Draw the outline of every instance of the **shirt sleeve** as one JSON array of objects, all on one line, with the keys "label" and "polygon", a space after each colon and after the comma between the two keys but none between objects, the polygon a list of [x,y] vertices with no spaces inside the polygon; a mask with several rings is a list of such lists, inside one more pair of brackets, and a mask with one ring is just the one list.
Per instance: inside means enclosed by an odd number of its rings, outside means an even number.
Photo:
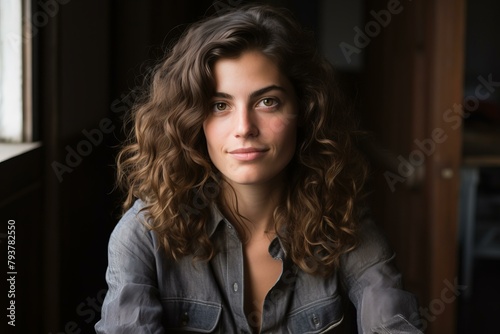
[{"label": "shirt sleeve", "polygon": [[401,276],[394,264],[395,253],[390,249],[384,236],[372,221],[364,221],[361,226],[360,235],[360,244],[356,249],[343,256],[341,263],[341,277],[350,299],[356,308],[358,333],[423,333],[419,330],[420,324],[420,316],[418,312],[418,307],[415,296],[402,289]]},{"label": "shirt sleeve", "polygon": [[108,286],[108,290],[102,306],[100,321],[95,326],[96,333],[132,333],[136,334],[147,333],[164,334],[162,323],[162,306],[160,300],[157,281],[156,269],[155,244],[152,232],[148,231],[141,222],[145,219],[136,203],[123,217],[115,228],[110,238],[108,248],[108,267],[106,273],[106,279]]}]

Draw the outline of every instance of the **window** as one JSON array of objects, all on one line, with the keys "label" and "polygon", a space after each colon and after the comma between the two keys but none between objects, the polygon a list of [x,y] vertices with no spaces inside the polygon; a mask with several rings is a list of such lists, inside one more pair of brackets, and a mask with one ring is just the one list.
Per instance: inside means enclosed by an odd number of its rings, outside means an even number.
[{"label": "window", "polygon": [[23,18],[30,17],[29,12],[29,1],[11,0],[0,0],[0,142],[12,142],[16,143],[30,141],[31,137],[31,90],[30,73],[31,61],[30,57],[31,53],[31,41],[23,32],[23,21],[29,22],[29,20],[23,20]]}]

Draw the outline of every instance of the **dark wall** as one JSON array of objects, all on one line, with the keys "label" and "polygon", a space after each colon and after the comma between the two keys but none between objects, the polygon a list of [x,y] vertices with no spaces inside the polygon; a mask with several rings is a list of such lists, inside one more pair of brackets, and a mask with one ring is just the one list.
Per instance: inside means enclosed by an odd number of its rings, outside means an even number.
[{"label": "dark wall", "polygon": [[[2,291],[1,307],[4,312],[0,326],[0,333],[10,333],[17,328],[26,333],[33,332],[39,328],[35,325],[43,322],[43,315],[40,311],[40,306],[37,301],[41,300],[43,286],[40,274],[43,270],[42,240],[43,228],[42,222],[43,210],[42,206],[43,188],[42,184],[43,174],[41,169],[43,149],[36,149],[0,163],[0,246],[2,257],[2,271],[0,275],[0,291]],[[16,327],[9,325],[12,320]],[[30,315],[28,323],[26,315]]]}]

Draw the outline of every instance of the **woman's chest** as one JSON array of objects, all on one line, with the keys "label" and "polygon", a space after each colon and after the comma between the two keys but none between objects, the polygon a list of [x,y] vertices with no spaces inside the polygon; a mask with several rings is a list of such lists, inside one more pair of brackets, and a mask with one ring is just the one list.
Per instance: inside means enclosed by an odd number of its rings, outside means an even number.
[{"label": "woman's chest", "polygon": [[[242,248],[235,247],[219,253],[209,262],[199,262],[186,258],[172,266],[158,266],[158,288],[164,311],[164,321],[167,332],[242,333],[252,333],[252,327],[247,316],[245,298],[255,298],[255,294],[248,297],[245,292],[246,284],[244,252]],[[311,276],[300,271],[294,266],[286,263],[278,269],[274,284],[267,282],[270,287],[258,303],[261,307],[261,333],[329,333],[341,323],[343,316],[343,308],[336,277],[322,278]],[[272,266],[260,268],[262,272],[277,270]],[[253,270],[259,270],[258,263]],[[283,263],[278,260],[272,260],[278,263]],[[254,284],[260,282],[257,278]]]}]

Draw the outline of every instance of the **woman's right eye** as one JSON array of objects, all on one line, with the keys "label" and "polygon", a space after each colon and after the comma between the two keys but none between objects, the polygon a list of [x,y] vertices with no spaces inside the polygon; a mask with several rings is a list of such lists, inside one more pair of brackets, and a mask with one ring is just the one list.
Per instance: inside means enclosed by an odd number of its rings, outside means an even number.
[{"label": "woman's right eye", "polygon": [[227,108],[227,104],[223,102],[218,102],[214,104],[214,111],[225,111]]}]

